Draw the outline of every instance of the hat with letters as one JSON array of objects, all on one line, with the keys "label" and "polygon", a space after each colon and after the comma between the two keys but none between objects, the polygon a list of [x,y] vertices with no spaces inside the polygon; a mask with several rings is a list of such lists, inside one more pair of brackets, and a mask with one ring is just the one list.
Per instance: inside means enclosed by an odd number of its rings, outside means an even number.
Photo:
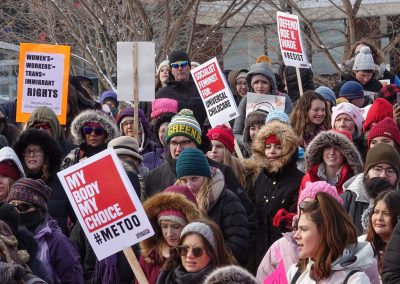
[{"label": "hat with letters", "polygon": [[167,144],[173,137],[178,136],[184,136],[189,138],[198,146],[200,146],[202,141],[201,136],[201,129],[199,124],[193,115],[193,111],[186,109],[182,109],[178,114],[173,117],[168,127],[166,136],[165,140]]}]

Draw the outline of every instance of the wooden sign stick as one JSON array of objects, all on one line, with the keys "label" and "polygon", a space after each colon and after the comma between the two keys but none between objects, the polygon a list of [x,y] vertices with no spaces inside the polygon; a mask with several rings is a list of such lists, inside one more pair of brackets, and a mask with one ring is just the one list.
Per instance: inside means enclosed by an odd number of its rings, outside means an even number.
[{"label": "wooden sign stick", "polygon": [[131,247],[129,247],[124,249],[123,250],[124,254],[127,259],[130,266],[133,271],[135,276],[139,283],[140,284],[147,284],[149,283],[134,253]]},{"label": "wooden sign stick", "polygon": [[302,80],[301,79],[300,68],[298,67],[296,67],[296,72],[298,84],[300,96],[304,95],[303,94]]}]

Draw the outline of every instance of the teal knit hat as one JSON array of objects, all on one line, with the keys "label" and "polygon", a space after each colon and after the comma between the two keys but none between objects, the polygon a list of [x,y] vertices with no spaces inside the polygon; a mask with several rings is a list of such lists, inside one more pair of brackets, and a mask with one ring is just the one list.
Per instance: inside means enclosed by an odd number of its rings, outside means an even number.
[{"label": "teal knit hat", "polygon": [[174,136],[185,136],[189,138],[199,147],[201,143],[201,129],[199,124],[194,117],[192,111],[188,109],[182,109],[178,114],[173,117],[168,127],[166,136],[165,140],[167,144]]},{"label": "teal knit hat", "polygon": [[209,164],[204,154],[199,149],[195,148],[185,148],[179,155],[176,164],[176,173],[178,178],[186,176],[198,176],[211,177],[211,172]]}]

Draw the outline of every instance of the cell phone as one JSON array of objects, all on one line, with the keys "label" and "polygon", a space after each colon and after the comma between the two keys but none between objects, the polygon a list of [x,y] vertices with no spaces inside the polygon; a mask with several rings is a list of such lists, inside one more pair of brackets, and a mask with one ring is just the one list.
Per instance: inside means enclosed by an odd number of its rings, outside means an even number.
[{"label": "cell phone", "polygon": [[397,105],[400,106],[400,92],[398,92],[397,95]]}]

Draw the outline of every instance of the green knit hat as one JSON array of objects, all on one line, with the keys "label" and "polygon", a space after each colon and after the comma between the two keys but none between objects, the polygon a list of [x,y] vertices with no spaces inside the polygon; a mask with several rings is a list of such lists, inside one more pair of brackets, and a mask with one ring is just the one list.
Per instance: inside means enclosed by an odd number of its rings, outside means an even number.
[{"label": "green knit hat", "polygon": [[364,169],[364,175],[366,175],[371,167],[372,167],[377,164],[384,163],[388,164],[395,168],[399,176],[400,170],[400,157],[395,148],[389,144],[379,143],[368,151],[367,154],[366,161]]},{"label": "green knit hat", "polygon": [[165,140],[167,143],[175,136],[185,136],[191,139],[197,146],[201,146],[201,129],[199,124],[194,117],[192,111],[188,109],[182,109],[178,114],[174,116],[168,126],[167,133]]},{"label": "green knit hat", "polygon": [[211,177],[211,172],[209,164],[204,154],[199,149],[195,148],[185,148],[179,155],[176,164],[176,173],[178,178],[186,176],[198,176]]}]

